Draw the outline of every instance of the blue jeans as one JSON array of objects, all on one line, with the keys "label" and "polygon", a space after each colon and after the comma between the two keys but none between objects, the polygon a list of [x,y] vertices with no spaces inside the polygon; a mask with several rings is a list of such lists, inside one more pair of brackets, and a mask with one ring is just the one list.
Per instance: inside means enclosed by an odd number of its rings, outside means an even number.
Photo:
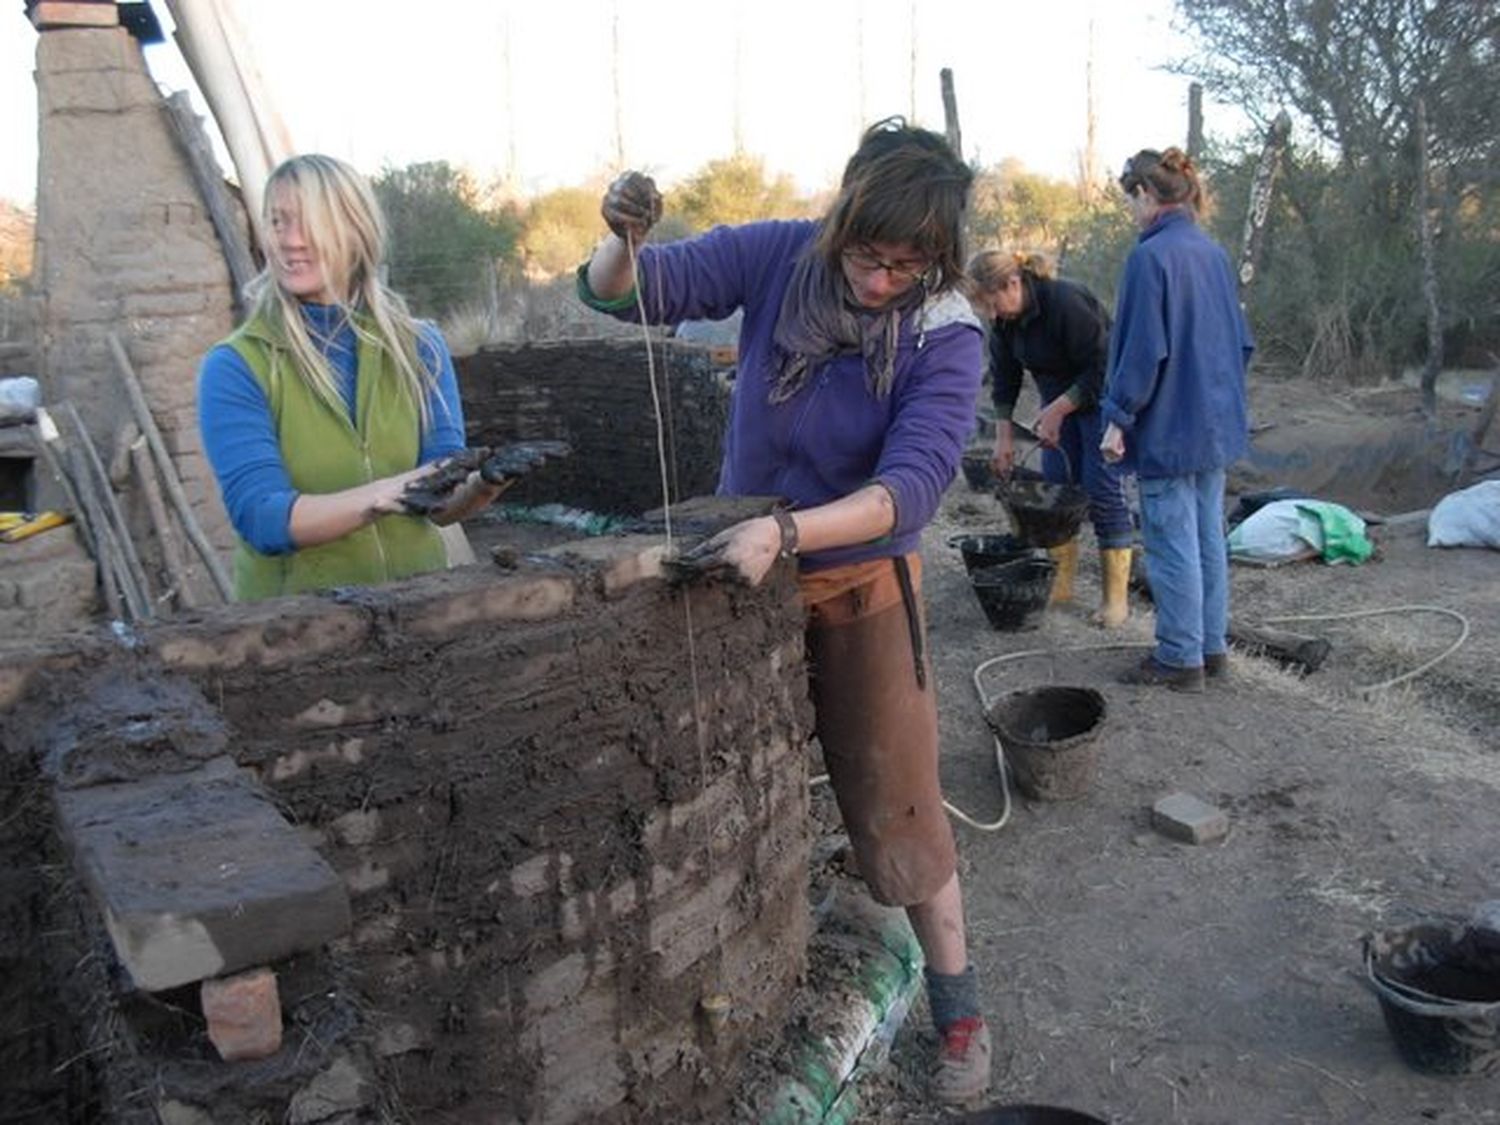
[{"label": "blue jeans", "polygon": [[[1042,473],[1049,482],[1078,484],[1089,496],[1089,516],[1099,548],[1124,548],[1132,545],[1134,528],[1126,500],[1122,473],[1118,466],[1105,462],[1099,448],[1105,426],[1102,411],[1096,409],[1072,413],[1064,420],[1059,432],[1059,444],[1066,457],[1052,449],[1045,449],[1042,456]],[[1053,387],[1039,378],[1038,383],[1046,405],[1068,386],[1065,382]],[[1072,470],[1071,480],[1067,471],[1070,466]]]},{"label": "blue jeans", "polygon": [[1139,480],[1144,552],[1155,613],[1156,661],[1177,668],[1202,666],[1204,656],[1226,652],[1229,602],[1227,541],[1224,532],[1223,504],[1226,474],[1222,468],[1183,476]]}]

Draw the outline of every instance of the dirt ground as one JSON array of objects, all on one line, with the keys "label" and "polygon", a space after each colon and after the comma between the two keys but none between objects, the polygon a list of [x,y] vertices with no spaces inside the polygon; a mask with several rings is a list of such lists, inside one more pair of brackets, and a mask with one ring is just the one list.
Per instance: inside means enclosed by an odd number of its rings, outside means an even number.
[{"label": "dirt ground", "polygon": [[[1330,638],[1334,651],[1321,672],[1300,680],[1267,660],[1234,654],[1229,678],[1197,696],[1119,685],[1113,678],[1150,645],[1150,606],[1137,598],[1126,630],[1106,637],[1086,620],[1098,596],[1096,556],[1086,531],[1077,607],[1049,611],[1037,631],[1004,633],[989,629],[949,536],[960,531],[1007,530],[999,502],[956,481],[927,536],[925,584],[941,700],[945,790],[950,802],[982,822],[999,817],[1002,791],[973,673],[985,659],[1036,650],[984,673],[985,697],[1048,683],[1096,686],[1107,699],[1099,772],[1087,796],[1067,803],[1015,799],[1008,824],[993,832],[957,825],[973,957],[996,1038],[994,1104],[1032,1102],[1081,1109],[1117,1124],[1500,1122],[1500,1077],[1462,1079],[1422,1076],[1403,1065],[1362,974],[1361,935],[1500,898],[1500,690],[1500,552],[1427,549],[1424,520],[1370,528],[1379,554],[1359,568],[1304,562],[1274,569],[1232,567],[1234,617],[1247,621],[1429,604],[1461,612],[1472,630],[1462,647],[1420,678],[1363,700],[1357,689],[1398,675],[1441,653],[1460,633],[1456,619],[1421,611],[1281,626]],[[1427,466],[1436,440],[1422,425],[1413,391],[1395,388],[1343,396],[1305,385],[1263,384],[1253,391],[1258,448],[1276,454],[1262,471],[1235,474],[1237,487],[1297,486],[1325,499],[1387,514],[1431,505],[1446,489]],[[862,1092],[863,1122],[940,1121],[921,1091],[934,1040],[920,1002],[895,1042],[891,1065]],[[1151,829],[1152,803],[1182,789],[1228,812],[1228,839],[1207,847],[1175,843]],[[1441,419],[1465,427],[1477,412],[1454,402]],[[1138,642],[1130,651],[1061,651],[1112,642]]]}]

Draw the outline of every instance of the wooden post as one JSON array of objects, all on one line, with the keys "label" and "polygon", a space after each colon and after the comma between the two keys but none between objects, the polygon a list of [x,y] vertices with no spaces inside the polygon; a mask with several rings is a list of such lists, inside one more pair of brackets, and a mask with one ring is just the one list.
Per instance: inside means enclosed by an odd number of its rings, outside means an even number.
[{"label": "wooden post", "polygon": [[1203,112],[1202,108],[1203,88],[1200,82],[1191,82],[1189,88],[1189,104],[1187,142],[1187,155],[1196,162],[1201,155],[1204,146],[1203,127]]},{"label": "wooden post", "polygon": [[165,105],[172,126],[188,157],[192,174],[219,240],[231,278],[234,309],[237,320],[244,317],[244,287],[258,273],[239,221],[239,211],[225,186],[221,171],[204,134],[201,120],[192,112],[187,91],[177,91],[166,100]]},{"label": "wooden post", "polygon": [[1264,147],[1253,176],[1238,270],[1239,286],[1242,296],[1254,279],[1265,226],[1273,196],[1274,184],[1288,139],[1291,123],[1289,115],[1284,110],[1278,115],[1268,131]]},{"label": "wooden post", "polygon": [[182,489],[176,472],[127,355],[116,334],[109,333],[108,342],[115,359],[118,373],[130,399],[136,420],[147,440],[167,490],[168,495],[190,541],[203,560],[223,601],[233,601],[232,583],[221,561],[203,532]]},{"label": "wooden post", "polygon": [[963,160],[963,153],[957,103],[952,69],[944,67],[940,71],[940,79],[942,99],[944,109],[945,133],[950,147],[959,159]]},{"label": "wooden post", "polygon": [[1439,305],[1434,226],[1430,209],[1429,160],[1429,144],[1425,98],[1419,95],[1415,108],[1415,145],[1417,156],[1415,202],[1421,261],[1421,289],[1426,313],[1428,349],[1421,377],[1422,410],[1429,418],[1436,415],[1436,383],[1444,358],[1441,310]]},{"label": "wooden post", "polygon": [[145,438],[141,436],[129,448],[129,457],[135,476],[141,487],[155,535],[162,551],[164,566],[173,583],[173,592],[180,606],[193,609],[197,603],[175,534],[172,529]]},{"label": "wooden post", "polygon": [[121,587],[127,607],[136,620],[147,620],[153,615],[149,587],[126,522],[114,494],[108,474],[90,436],[71,401],[59,405],[67,413],[77,434],[78,446],[82,454],[75,468],[75,484],[80,484],[86,501],[91,493],[104,520],[103,534],[95,537],[104,539],[114,554]]}]

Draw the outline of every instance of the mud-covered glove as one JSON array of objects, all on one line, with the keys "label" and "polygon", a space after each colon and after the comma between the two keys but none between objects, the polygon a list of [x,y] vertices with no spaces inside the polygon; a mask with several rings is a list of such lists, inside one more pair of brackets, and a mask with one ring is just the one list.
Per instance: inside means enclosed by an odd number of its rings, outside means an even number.
[{"label": "mud-covered glove", "polygon": [[612,232],[635,245],[642,243],[650,229],[660,220],[662,213],[662,197],[653,179],[641,172],[627,171],[615,179],[604,195],[601,207],[602,217]]},{"label": "mud-covered glove", "polygon": [[482,479],[488,484],[506,487],[550,459],[567,456],[572,450],[567,443],[559,441],[536,441],[508,445],[492,450],[478,467]]},{"label": "mud-covered glove", "polygon": [[677,584],[690,583],[716,578],[742,580],[738,568],[726,558],[727,543],[716,536],[704,539],[688,550],[667,555],[661,559],[662,571],[669,580]]},{"label": "mud-covered glove", "polygon": [[400,496],[401,505],[411,515],[430,516],[446,507],[453,499],[456,492],[492,453],[488,446],[465,449],[433,465],[429,472],[408,484]]}]

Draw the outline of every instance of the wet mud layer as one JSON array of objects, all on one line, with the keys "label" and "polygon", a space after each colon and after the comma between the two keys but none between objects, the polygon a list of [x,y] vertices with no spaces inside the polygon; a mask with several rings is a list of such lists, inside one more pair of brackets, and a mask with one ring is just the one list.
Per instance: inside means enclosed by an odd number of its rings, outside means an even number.
[{"label": "wet mud layer", "polygon": [[[34,788],[31,837],[0,833],[0,845],[17,855],[50,832],[43,767],[62,745],[98,742],[101,752],[77,758],[72,781],[85,787],[226,750],[336,868],[355,911],[351,931],[322,950],[276,963],[287,1029],[282,1052],[260,1063],[220,1064],[207,1041],[194,987],[138,994],[111,976],[79,1003],[100,1018],[56,1020],[64,1039],[45,1051],[29,1042],[33,1075],[80,1043],[79,1091],[37,1091],[69,1111],[50,1120],[131,1121],[135,1079],[152,1111],[170,1101],[230,1123],[277,1117],[334,1089],[346,1071],[349,1120],[626,1122],[722,1120],[754,1044],[775,1040],[802,975],[808,926],[805,732],[808,722],[799,610],[789,581],[754,592],[731,582],[676,588],[650,575],[655,540],[576,544],[551,561],[524,557],[518,570],[472,567],[373,591],[239,607],[143,633],[134,653],[109,641],[33,654],[23,699],[7,714],[6,764]],[[113,963],[106,936],[81,930],[79,955],[103,967]],[[46,899],[36,871],[7,897],[7,911]],[[83,908],[76,882],[60,854],[54,877]],[[726,996],[727,1018],[711,1024],[701,1001]],[[56,964],[33,977],[33,995],[52,985]],[[34,913],[13,931],[34,940],[41,918]],[[105,717],[139,737],[104,736]]]}]

